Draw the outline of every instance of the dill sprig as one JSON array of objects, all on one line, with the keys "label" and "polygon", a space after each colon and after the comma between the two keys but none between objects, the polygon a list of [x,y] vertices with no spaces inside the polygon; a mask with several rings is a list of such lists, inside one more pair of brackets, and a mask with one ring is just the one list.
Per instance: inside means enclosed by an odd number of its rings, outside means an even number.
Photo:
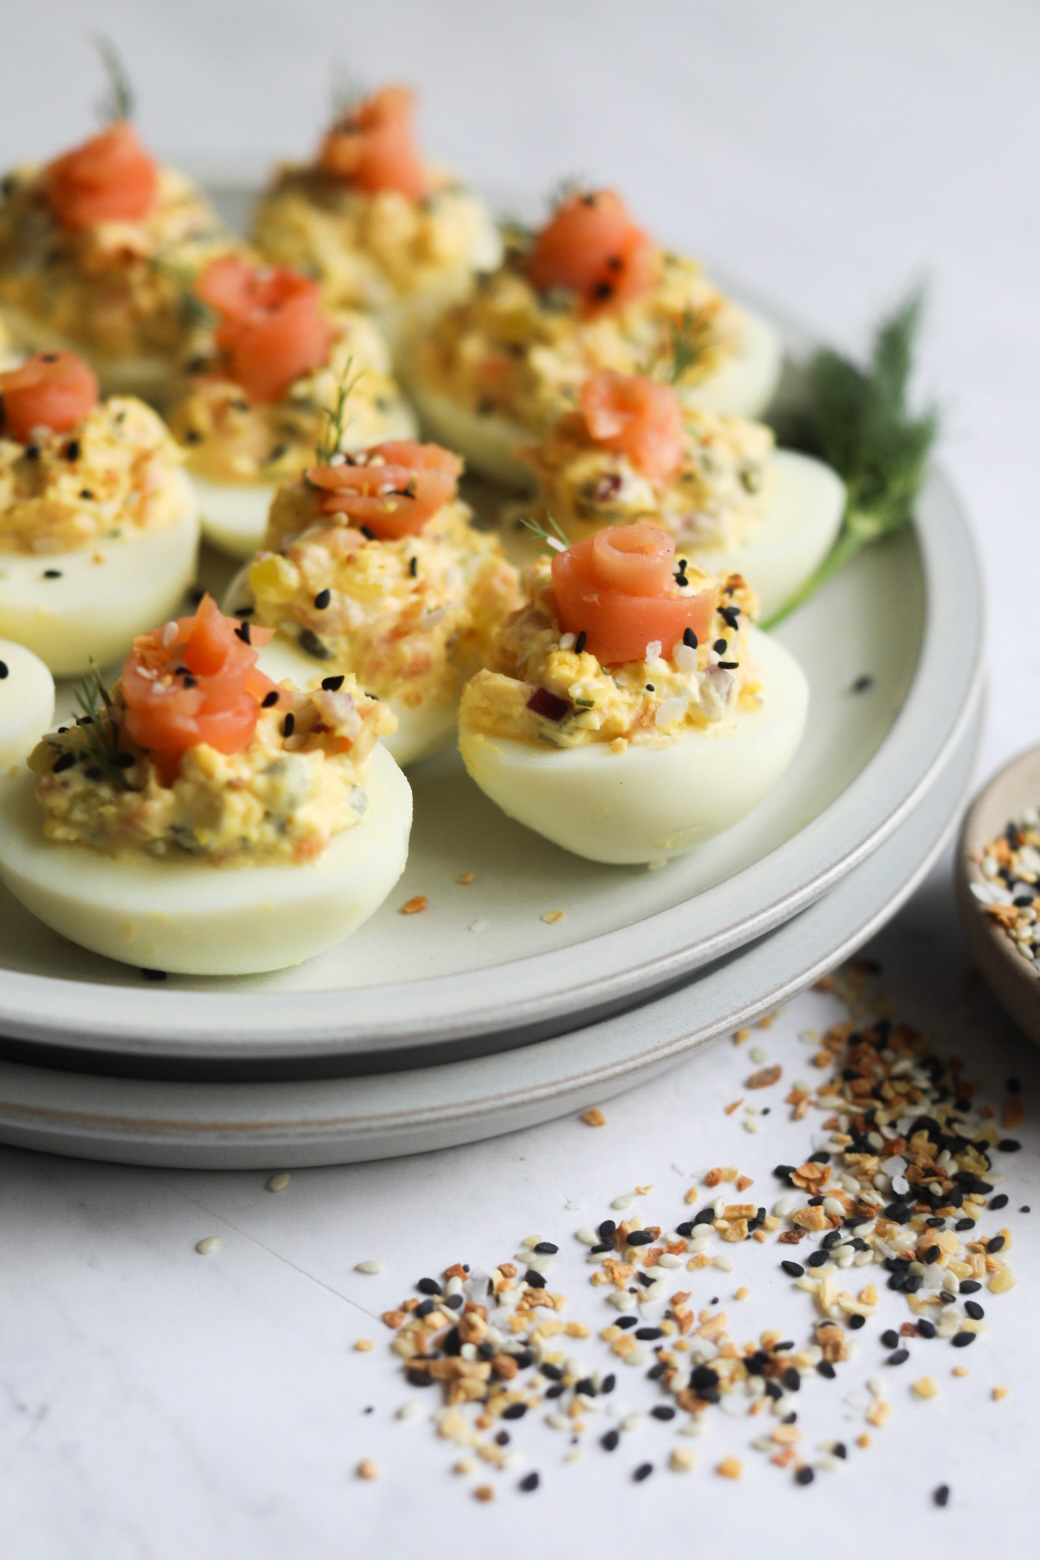
[{"label": "dill sprig", "polygon": [[701,347],[697,339],[696,319],[692,309],[687,305],[678,319],[671,319],[668,324],[668,347],[659,371],[666,382],[674,385],[680,383],[701,355]]},{"label": "dill sprig", "polygon": [[341,61],[333,63],[330,75],[329,102],[331,117],[334,124],[351,116],[365,97],[369,95],[367,86],[361,79],[355,76],[350,68]]},{"label": "dill sprig", "polygon": [[582,176],[570,174],[560,177],[551,189],[547,199],[547,205],[550,216],[556,213],[559,209],[576,195],[589,189],[589,181]]},{"label": "dill sprig", "polygon": [[521,517],[520,524],[553,551],[559,550],[561,544],[564,549],[571,545],[567,536],[555,518],[549,511],[545,511],[545,516],[549,529],[534,517]]},{"label": "dill sprig", "polygon": [[354,359],[352,355],[346,360],[337,385],[333,407],[322,407],[322,415],[325,420],[323,431],[315,448],[315,460],[318,465],[327,465],[334,455],[341,452],[341,445],[349,420],[346,415],[349,397],[364,376],[365,370],[361,369],[352,377]]},{"label": "dill sprig", "polygon": [[915,415],[908,406],[908,393],[924,295],[919,289],[876,328],[869,364],[864,369],[830,348],[818,351],[809,364],[809,404],[793,425],[791,443],[828,463],[846,482],[847,498],[842,525],[832,549],[813,574],[765,626],[773,627],[800,605],[865,546],[908,525],[925,475],[928,457],[940,429],[940,411],[934,402]]},{"label": "dill sprig", "polygon": [[102,125],[106,126],[133,118],[135,102],[133,90],[121,56],[112,41],[104,35],[96,34],[93,41],[107,79],[106,91],[97,99],[95,107]]},{"label": "dill sprig", "polygon": [[110,692],[106,686],[97,667],[91,664],[90,671],[78,681],[75,691],[76,702],[82,714],[82,720],[77,719],[77,730],[81,733],[87,752],[117,785],[122,790],[130,790],[119,747],[119,729]]}]

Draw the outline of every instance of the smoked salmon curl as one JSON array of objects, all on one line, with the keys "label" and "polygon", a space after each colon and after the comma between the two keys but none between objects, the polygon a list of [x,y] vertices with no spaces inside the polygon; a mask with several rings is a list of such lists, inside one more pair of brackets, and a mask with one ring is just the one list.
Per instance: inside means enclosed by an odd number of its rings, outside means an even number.
[{"label": "smoked salmon curl", "polygon": [[634,223],[621,198],[611,190],[575,194],[563,202],[536,236],[527,261],[527,277],[540,292],[560,287],[575,291],[587,312],[605,311],[628,302],[646,292],[654,284],[658,250],[650,237]]},{"label": "smoked salmon curl", "polygon": [[429,182],[415,142],[414,123],[415,93],[401,86],[388,86],[367,98],[336,122],[326,134],[318,155],[318,166],[369,195],[393,190],[411,200],[419,200],[429,192]]},{"label": "smoked salmon curl", "polygon": [[159,170],[128,121],[122,120],[113,123],[78,147],[56,158],[43,172],[44,187],[52,209],[64,228],[74,230],[107,221],[137,221],[149,216],[158,202]]},{"label": "smoked salmon curl", "polygon": [[554,555],[552,563],[552,585],[558,623],[563,631],[585,636],[584,648],[605,666],[646,659],[647,645],[658,642],[666,659],[690,629],[698,642],[708,634],[716,607],[716,588],[683,594],[671,573],[676,542],[663,528],[642,523],[610,527]]},{"label": "smoked salmon curl", "polygon": [[221,317],[213,339],[225,357],[227,372],[255,403],[264,404],[278,400],[294,380],[327,362],[333,331],[322,310],[320,291],[315,281],[283,266],[252,266],[236,256],[226,255],[211,262],[195,282],[196,296]]},{"label": "smoked salmon curl", "polygon": [[639,375],[628,375],[604,368],[594,373],[584,382],[579,393],[579,403],[589,437],[604,448],[627,455],[635,467],[653,481],[666,481],[675,475],[682,462],[684,438],[682,406],[673,386]]},{"label": "smoked salmon curl", "polygon": [[3,402],[0,417],[0,433],[21,443],[29,443],[35,428],[46,428],[57,433],[66,433],[83,421],[99,403],[99,387],[96,375],[83,359],[68,351],[48,351],[34,354],[13,370],[0,374],[0,396]]},{"label": "smoked salmon curl", "polygon": [[304,475],[308,485],[323,491],[322,508],[326,514],[341,514],[382,541],[417,533],[455,495],[463,464],[458,456],[440,446],[401,439],[378,444],[337,464],[308,468]]},{"label": "smoked salmon curl", "polygon": [[257,626],[248,627],[221,613],[212,597],[205,595],[195,615],[175,619],[175,633],[171,634],[167,625],[135,638],[122,672],[121,689],[127,709],[126,732],[133,741],[151,754],[163,783],[169,785],[176,778],[181,759],[190,748],[204,743],[228,756],[247,748],[256,729],[261,703],[273,693],[283,698],[274,682],[257,668],[256,648],[271,639],[274,630]]}]

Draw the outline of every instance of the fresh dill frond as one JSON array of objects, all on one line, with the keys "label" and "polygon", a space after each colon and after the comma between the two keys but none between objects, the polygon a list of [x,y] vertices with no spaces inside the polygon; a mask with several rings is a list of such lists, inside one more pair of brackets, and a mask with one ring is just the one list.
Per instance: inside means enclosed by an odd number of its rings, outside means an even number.
[{"label": "fresh dill frond", "polygon": [[809,365],[809,403],[793,422],[789,442],[829,464],[845,481],[847,494],[843,523],[831,552],[792,598],[764,626],[773,627],[809,597],[863,547],[908,525],[926,473],[928,458],[941,428],[940,408],[932,401],[916,414],[909,407],[909,389],[924,298],[918,289],[876,328],[869,364],[863,368],[829,347],[816,352]]},{"label": "fresh dill frond", "polygon": [[130,790],[119,747],[119,729],[110,692],[103,681],[100,671],[92,663],[89,672],[80,679],[76,686],[75,697],[83,718],[82,724],[77,720],[77,729],[91,757],[122,790]]},{"label": "fresh dill frond", "polygon": [[349,423],[346,413],[350,395],[364,376],[365,370],[361,368],[352,378],[354,359],[351,355],[345,363],[336,388],[335,398],[331,407],[322,407],[322,415],[325,420],[323,431],[315,448],[315,460],[318,465],[327,465],[335,454],[340,453],[342,440]]},{"label": "fresh dill frond", "polygon": [[566,534],[549,510],[544,512],[548,528],[535,518],[529,517],[521,517],[520,524],[537,538],[554,551],[569,547],[570,542]]},{"label": "fresh dill frond", "polygon": [[340,60],[333,64],[330,75],[329,102],[331,117],[334,123],[349,118],[368,94],[368,89],[362,80],[356,76],[349,67]]},{"label": "fresh dill frond", "polygon": [[661,367],[662,377],[670,384],[679,384],[701,356],[701,347],[697,338],[696,320],[692,309],[687,305],[678,319],[671,319],[668,324],[668,349]]},{"label": "fresh dill frond", "polygon": [[558,179],[550,191],[547,200],[548,211],[551,216],[576,195],[589,189],[589,182],[584,176],[572,175],[565,175]]},{"label": "fresh dill frond", "polygon": [[106,91],[96,101],[96,111],[102,125],[106,126],[133,118],[135,102],[134,94],[122,58],[112,41],[103,34],[95,34],[93,41],[107,79]]}]

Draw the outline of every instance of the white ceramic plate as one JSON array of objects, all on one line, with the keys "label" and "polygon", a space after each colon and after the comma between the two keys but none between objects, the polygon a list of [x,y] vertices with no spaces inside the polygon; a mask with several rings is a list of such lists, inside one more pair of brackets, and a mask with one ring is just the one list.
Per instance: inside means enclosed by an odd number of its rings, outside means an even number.
[{"label": "white ceramic plate", "polygon": [[300,1082],[213,1084],[113,1078],[0,1062],[0,1142],[75,1156],[155,1165],[212,1169],[289,1167],[358,1161],[452,1146],[518,1129],[594,1104],[662,1071],[714,1036],[731,1032],[788,999],[848,955],[895,913],[932,864],[952,829],[967,796],[980,718],[976,698],[964,731],[929,796],[892,835],[822,899],[771,934],[698,975],[692,983],[629,1014],[580,1028],[564,1036],[476,1059],[368,1077]]},{"label": "white ceramic plate", "polygon": [[[449,1044],[487,1051],[554,1033],[634,1003],[781,924],[823,894],[870,854],[920,803],[962,734],[980,682],[980,584],[967,520],[945,477],[933,470],[914,530],[864,553],[782,629],[780,636],[809,674],[812,702],[806,739],[790,771],[754,813],[724,835],[659,871],[601,866],[572,857],[502,816],[467,778],[455,754],[440,755],[412,771],[416,816],[409,866],[393,898],[350,941],[295,969],[261,977],[147,984],[139,973],[58,941],[0,889],[0,1032],[44,1045],[103,1049],[126,1057],[206,1062],[310,1058],[345,1063],[393,1049],[430,1055]],[[426,913],[404,917],[398,907],[414,895],[427,896]],[[794,329],[783,327],[793,351],[809,345]],[[476,874],[470,887],[456,881],[468,870]]]}]

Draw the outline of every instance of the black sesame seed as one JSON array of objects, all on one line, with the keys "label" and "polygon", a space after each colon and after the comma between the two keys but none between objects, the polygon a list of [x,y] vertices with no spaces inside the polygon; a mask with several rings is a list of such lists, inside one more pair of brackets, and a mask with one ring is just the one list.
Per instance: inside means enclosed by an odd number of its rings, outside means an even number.
[{"label": "black sesame seed", "polygon": [[519,1482],[518,1487],[522,1492],[531,1492],[537,1489],[540,1483],[540,1474],[536,1471],[532,1471],[524,1476]]},{"label": "black sesame seed", "polygon": [[651,1244],[654,1238],[646,1229],[630,1231],[625,1237],[626,1243],[630,1246],[639,1246]]},{"label": "black sesame seed", "polygon": [[936,1506],[943,1508],[947,1506],[950,1498],[950,1486],[943,1484],[936,1488],[933,1494],[933,1501]]},{"label": "black sesame seed", "polygon": [[733,670],[738,669],[740,663],[737,661],[720,660],[717,664],[719,669],[726,670]]},{"label": "black sesame seed", "polygon": [[546,1280],[544,1276],[536,1270],[532,1268],[527,1270],[524,1276],[524,1283],[533,1288],[542,1288],[546,1287]]},{"label": "black sesame seed", "polygon": [[600,1393],[605,1396],[614,1391],[616,1384],[616,1377],[612,1372],[602,1378],[600,1385]]},{"label": "black sesame seed", "polygon": [[988,1206],[990,1210],[997,1210],[1007,1206],[1009,1202],[1009,1198],[1007,1194],[999,1194],[990,1199]]},{"label": "black sesame seed", "polygon": [[557,1253],[560,1248],[555,1244],[548,1241],[539,1241],[533,1248],[534,1252],[540,1254],[548,1254],[553,1255]]},{"label": "black sesame seed", "polygon": [[325,691],[338,691],[342,686],[345,679],[343,674],[336,674],[322,679],[320,687]]},{"label": "black sesame seed", "polygon": [[865,1317],[859,1313],[854,1313],[848,1317],[848,1325],[852,1330],[857,1330],[865,1325]]},{"label": "black sesame seed", "polygon": [[284,717],[282,723],[282,734],[284,738],[288,738],[292,736],[295,729],[295,715],[290,711]]},{"label": "black sesame seed", "polygon": [[926,1263],[931,1264],[937,1262],[941,1254],[941,1249],[937,1244],[927,1248],[923,1255],[922,1260]]},{"label": "black sesame seed", "polygon": [[681,1237],[687,1237],[692,1234],[693,1226],[692,1221],[685,1221],[676,1226],[676,1233]]},{"label": "black sesame seed", "polygon": [[683,644],[689,648],[696,650],[699,642],[696,634],[691,627],[687,626],[684,630],[683,635]]},{"label": "black sesame seed", "polygon": [[62,577],[62,571],[55,569],[48,569],[43,571],[42,577],[46,579],[56,579]]},{"label": "black sesame seed", "polygon": [[590,1250],[591,1255],[605,1254],[614,1250],[614,1245],[612,1241],[606,1241],[595,1244]]},{"label": "black sesame seed", "polygon": [[331,599],[331,592],[328,588],[320,590],[314,597],[313,602],[314,608],[318,610],[323,610],[329,606]]},{"label": "black sesame seed", "polygon": [[251,627],[248,621],[241,621],[235,629],[235,634],[244,643],[248,645],[251,643]]},{"label": "black sesame seed", "polygon": [[523,1418],[527,1411],[527,1407],[526,1403],[520,1402],[513,1402],[506,1407],[501,1416],[503,1419],[516,1420]]},{"label": "black sesame seed", "polygon": [[608,1218],[602,1221],[597,1227],[597,1231],[602,1241],[609,1241],[615,1232],[617,1227],[615,1221]]},{"label": "black sesame seed", "polygon": [[577,635],[574,648],[574,652],[579,655],[583,653],[585,649],[587,641],[587,635],[586,631],[582,630]]},{"label": "black sesame seed", "polygon": [[65,771],[75,765],[78,759],[78,754],[72,751],[65,751],[56,758],[52,766],[52,773],[60,773]]},{"label": "black sesame seed", "polygon": [[66,446],[63,452],[65,458],[69,461],[74,463],[79,460],[81,453],[81,446],[79,440],[71,440]]},{"label": "black sesame seed", "polygon": [[976,1334],[970,1331],[960,1331],[953,1335],[951,1341],[953,1346],[959,1348],[963,1348],[968,1346],[974,1342]]},{"label": "black sesame seed", "polygon": [[461,1309],[464,1303],[463,1295],[455,1294],[445,1298],[442,1303],[452,1310],[456,1310]]},{"label": "black sesame seed", "polygon": [[899,1334],[895,1329],[888,1329],[881,1334],[880,1340],[883,1346],[890,1349],[894,1349],[898,1346]]},{"label": "black sesame seed", "polygon": [[726,653],[728,646],[726,638],[718,638],[713,644],[713,649],[717,654],[722,655]]},{"label": "black sesame seed", "polygon": [[376,533],[363,524],[359,529],[364,537],[369,540],[376,540]]},{"label": "black sesame seed", "polygon": [[829,1260],[829,1251],[826,1249],[819,1249],[810,1254],[807,1259],[807,1265],[811,1268],[819,1267]]},{"label": "black sesame seed", "polygon": [[549,1379],[555,1381],[562,1380],[563,1374],[562,1368],[554,1364],[543,1362],[539,1365],[539,1372]]},{"label": "black sesame seed", "polygon": [[0,659],[0,680],[5,680],[9,675],[9,668],[6,662]]},{"label": "black sesame seed", "polygon": [[80,498],[86,501],[90,501],[94,499],[94,492],[88,488],[82,488],[79,493]]},{"label": "black sesame seed", "polygon": [[895,1349],[888,1357],[886,1363],[892,1366],[897,1366],[906,1362],[910,1356],[910,1352],[906,1347]]},{"label": "black sesame seed", "polygon": [[706,1206],[697,1213],[692,1222],[696,1226],[714,1223],[714,1211],[711,1206]]},{"label": "black sesame seed", "polygon": [[814,1480],[814,1471],[810,1466],[806,1465],[799,1469],[795,1475],[795,1481],[798,1485],[805,1486],[811,1484]]},{"label": "black sesame seed", "polygon": [[[999,1252],[1005,1246],[1005,1237],[1002,1235],[992,1236],[988,1242],[987,1249],[990,1253]],[[962,1292],[964,1285],[962,1284]]]},{"label": "black sesame seed", "polygon": [[663,1329],[653,1326],[643,1326],[636,1329],[634,1336],[641,1341],[654,1341],[665,1336]]},{"label": "black sesame seed", "polygon": [[799,1278],[804,1275],[805,1269],[800,1263],[792,1260],[783,1260],[780,1265],[783,1271],[793,1278]]},{"label": "black sesame seed", "polygon": [[261,703],[261,708],[271,708],[278,702],[280,695],[277,689],[271,689],[264,697]]},{"label": "black sesame seed", "polygon": [[[640,1465],[635,1469],[632,1477],[635,1482],[641,1482],[650,1476],[653,1470],[653,1465],[647,1462]],[[608,289],[606,296],[609,296],[610,289]]]},{"label": "black sesame seed", "polygon": [[801,1377],[799,1371],[793,1366],[784,1370],[781,1376],[782,1383],[786,1390],[792,1392],[796,1392],[800,1390],[801,1382]]},{"label": "black sesame seed", "polygon": [[566,1389],[563,1382],[555,1382],[546,1389],[544,1396],[547,1400],[557,1399],[564,1393]]},{"label": "black sesame seed", "polygon": [[970,1300],[965,1303],[965,1312],[971,1319],[978,1320],[982,1320],[985,1314],[983,1306],[976,1301]]},{"label": "black sesame seed", "polygon": [[424,1299],[416,1308],[414,1314],[417,1318],[423,1318],[432,1313],[435,1307],[435,1303],[433,1299]]},{"label": "black sesame seed", "polygon": [[955,1221],[954,1229],[958,1232],[974,1228],[976,1221],[968,1216]]},{"label": "black sesame seed", "polygon": [[510,1444],[511,1438],[508,1431],[503,1429],[495,1434],[494,1439],[495,1444],[499,1446],[505,1446]]},{"label": "black sesame seed", "polygon": [[916,1324],[919,1337],[927,1339],[933,1339],[936,1335],[936,1329],[933,1323],[921,1317]]},{"label": "black sesame seed", "polygon": [[836,1372],[832,1363],[826,1360],[821,1360],[816,1367],[817,1373],[827,1379],[834,1379],[836,1376]]},{"label": "black sesame seed", "polygon": [[665,1373],[668,1368],[664,1361],[657,1361],[646,1373],[646,1379],[653,1381],[659,1380]]},{"label": "black sesame seed", "polygon": [[416,1285],[417,1290],[424,1295],[433,1296],[439,1295],[441,1291],[441,1285],[435,1280],[428,1277],[424,1277],[419,1280]]},{"label": "black sesame seed", "polygon": [[669,1405],[658,1405],[651,1409],[651,1416],[663,1422],[667,1422],[675,1418],[676,1410]]},{"label": "black sesame seed", "polygon": [[593,1397],[597,1396],[596,1388],[591,1378],[585,1377],[575,1383],[573,1389],[575,1393],[588,1397]]},{"label": "black sesame seed", "polygon": [[620,1440],[620,1433],[615,1429],[610,1429],[601,1438],[601,1444],[606,1451],[611,1452],[617,1448]]},{"label": "black sesame seed", "polygon": [[140,972],[144,979],[154,982],[166,981],[168,973],[162,970],[146,968],[142,967]]},{"label": "black sesame seed", "polygon": [[637,1325],[638,1321],[638,1316],[626,1314],[617,1318],[615,1325],[623,1330],[627,1330],[632,1327]]},{"label": "black sesame seed", "polygon": [[1021,1150],[1021,1141],[1011,1138],[1003,1138],[996,1145],[999,1151],[1009,1153]]},{"label": "black sesame seed", "polygon": [[412,555],[409,561],[409,573],[411,577],[415,578],[417,575],[418,560],[416,555]]},{"label": "black sesame seed", "polygon": [[978,1292],[982,1287],[980,1281],[971,1279],[967,1279],[960,1282],[959,1291],[962,1294],[970,1294]]}]

